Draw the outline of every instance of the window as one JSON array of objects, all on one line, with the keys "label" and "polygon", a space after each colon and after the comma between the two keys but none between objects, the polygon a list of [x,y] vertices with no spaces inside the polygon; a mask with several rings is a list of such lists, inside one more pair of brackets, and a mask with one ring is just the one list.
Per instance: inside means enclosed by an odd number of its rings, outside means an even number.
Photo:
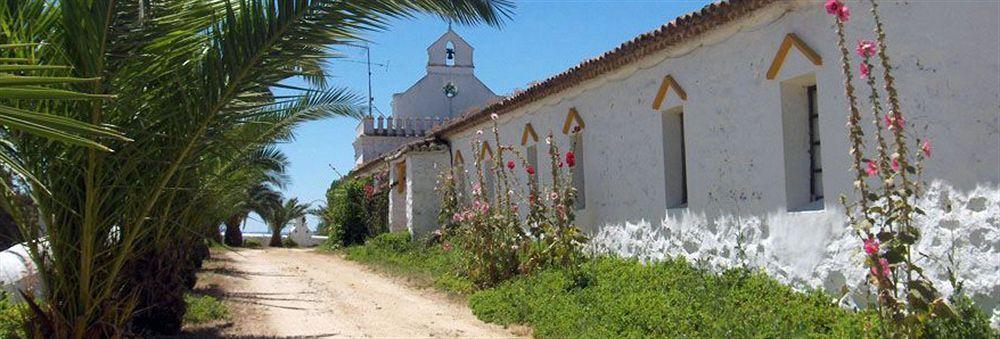
[{"label": "window", "polygon": [[666,206],[670,208],[685,207],[688,201],[686,162],[686,152],[684,122],[684,117],[682,107],[677,107],[666,111],[662,115],[662,131]]},{"label": "window", "polygon": [[465,184],[465,178],[464,159],[460,150],[456,150],[453,159],[453,171],[455,188],[456,192],[458,192],[460,196],[464,196],[466,187]]},{"label": "window", "polygon": [[530,166],[535,169],[534,174],[530,175],[528,179],[537,183],[538,177],[538,159],[537,144],[533,144],[527,147],[526,152],[527,161]]},{"label": "window", "polygon": [[397,193],[405,193],[406,183],[406,162],[401,162],[396,165],[396,179],[397,177],[396,185]]},{"label": "window", "polygon": [[577,191],[577,198],[575,204],[575,209],[584,209],[586,206],[585,173],[584,166],[585,162],[584,157],[584,145],[582,133],[578,132],[573,134],[573,144],[572,148],[575,158],[575,165],[571,168],[573,184]]},{"label": "window", "polygon": [[817,88],[814,75],[810,74],[790,79],[781,83],[781,96],[783,144],[783,154],[785,162],[785,176],[787,207],[789,211],[817,210],[823,209],[824,188],[823,179]]}]

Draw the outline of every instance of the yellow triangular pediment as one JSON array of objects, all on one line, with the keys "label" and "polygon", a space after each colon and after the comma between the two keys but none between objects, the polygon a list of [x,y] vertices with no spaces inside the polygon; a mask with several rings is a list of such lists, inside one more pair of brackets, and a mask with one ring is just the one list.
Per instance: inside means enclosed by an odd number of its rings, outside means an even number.
[{"label": "yellow triangular pediment", "polygon": [[533,142],[538,142],[538,137],[531,123],[527,123],[524,128],[522,135],[521,146],[526,145],[530,137]]},{"label": "yellow triangular pediment", "polygon": [[585,128],[585,124],[578,112],[575,108],[570,108],[563,126],[563,133],[567,135],[570,131],[574,121],[576,121],[577,125],[582,129]]},{"label": "yellow triangular pediment", "polygon": [[767,72],[766,77],[768,80],[772,80],[776,78],[790,50],[793,46],[798,50],[811,62],[817,66],[822,66],[822,57],[807,45],[798,37],[793,32],[786,35],[773,59]]},{"label": "yellow triangular pediment", "polygon": [[453,160],[453,165],[457,167],[459,166],[463,166],[464,164],[464,158],[460,150],[456,150]]},{"label": "yellow triangular pediment", "polygon": [[666,97],[667,90],[673,89],[679,98],[683,101],[687,101],[687,95],[683,88],[677,83],[671,75],[666,75],[663,80],[652,103],[652,108],[655,110],[659,110],[663,102]]},{"label": "yellow triangular pediment", "polygon": [[493,152],[488,142],[489,141],[484,141],[479,155],[481,160],[482,159],[487,159],[486,157],[488,154],[491,160],[493,156]]}]

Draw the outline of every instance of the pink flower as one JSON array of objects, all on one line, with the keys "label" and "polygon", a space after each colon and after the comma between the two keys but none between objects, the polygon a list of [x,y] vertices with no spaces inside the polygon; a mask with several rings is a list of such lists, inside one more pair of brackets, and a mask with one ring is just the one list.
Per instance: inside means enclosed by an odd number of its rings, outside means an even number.
[{"label": "pink flower", "polygon": [[899,114],[889,111],[885,116],[885,122],[887,126],[890,130],[897,129],[901,130],[904,126],[905,122],[904,118]]},{"label": "pink flower", "polygon": [[860,63],[859,68],[860,66],[860,78],[863,79],[867,79],[870,73],[870,69],[866,63]]},{"label": "pink flower", "polygon": [[931,157],[932,149],[930,140],[928,139],[929,140],[925,140],[921,147],[922,152],[923,152],[926,157]]},{"label": "pink flower", "polygon": [[842,22],[846,22],[849,20],[850,14],[850,9],[845,5],[841,5],[841,6],[837,14],[838,19]]},{"label": "pink flower", "polygon": [[558,163],[558,167],[561,168],[565,165],[564,164],[561,159]]},{"label": "pink flower", "polygon": [[824,6],[828,14],[835,15],[839,14],[840,8],[844,5],[838,0],[827,0]]},{"label": "pink flower", "polygon": [[534,167],[529,165],[529,166],[526,167],[526,171],[529,175],[533,175],[535,174],[535,170]]},{"label": "pink flower", "polygon": [[871,57],[875,55],[876,51],[876,43],[871,40],[860,40],[856,48],[856,51],[859,56],[866,57]]},{"label": "pink flower", "polygon": [[895,172],[899,172],[900,168],[900,165],[898,160],[899,159],[894,157],[892,160],[891,165],[892,170]]},{"label": "pink flower", "polygon": [[509,160],[507,163],[507,167],[512,170],[513,169],[515,168],[515,162],[513,160]]},{"label": "pink flower", "polygon": [[874,161],[866,160],[867,164],[865,171],[868,176],[873,176],[877,175],[879,170],[878,166]]},{"label": "pink flower", "polygon": [[555,201],[553,200],[557,200],[559,196],[557,192],[550,192],[549,195],[549,199]]},{"label": "pink flower", "polygon": [[569,167],[574,167],[575,165],[575,156],[574,152],[570,151],[566,153],[566,162]]},{"label": "pink flower", "polygon": [[452,220],[455,222],[460,222],[464,221],[463,215],[461,213],[457,212],[452,216]]},{"label": "pink flower", "polygon": [[875,255],[879,250],[879,241],[871,237],[870,237],[864,241],[864,248],[865,252],[869,255]]},{"label": "pink flower", "polygon": [[442,250],[446,252],[448,252],[452,249],[452,245],[449,243],[446,243],[442,244]]},{"label": "pink flower", "polygon": [[471,188],[471,191],[473,195],[480,195],[481,193],[481,185],[478,183],[474,183]]},{"label": "pink flower", "polygon": [[883,276],[887,277],[891,275],[891,270],[888,262],[886,258],[880,258],[879,261],[879,266],[881,267]]}]

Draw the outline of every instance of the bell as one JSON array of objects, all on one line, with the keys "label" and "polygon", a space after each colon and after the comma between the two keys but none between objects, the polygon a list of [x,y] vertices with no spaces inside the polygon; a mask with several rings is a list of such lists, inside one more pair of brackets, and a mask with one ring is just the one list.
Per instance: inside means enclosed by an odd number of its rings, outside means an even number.
[{"label": "bell", "polygon": [[455,52],[453,48],[446,48],[446,51],[447,59],[450,60],[454,59],[454,56]]}]

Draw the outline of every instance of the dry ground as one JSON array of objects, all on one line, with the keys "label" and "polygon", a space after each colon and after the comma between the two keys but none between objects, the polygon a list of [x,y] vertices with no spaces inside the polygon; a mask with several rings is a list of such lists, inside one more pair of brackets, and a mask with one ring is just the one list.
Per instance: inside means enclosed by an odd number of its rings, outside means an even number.
[{"label": "dry ground", "polygon": [[198,290],[222,298],[232,313],[229,321],[188,328],[185,337],[512,337],[517,335],[502,327],[485,323],[477,319],[464,304],[436,291],[409,286],[399,280],[376,273],[365,267],[336,255],[321,254],[308,249],[241,249],[237,251],[215,250],[199,277]]}]

